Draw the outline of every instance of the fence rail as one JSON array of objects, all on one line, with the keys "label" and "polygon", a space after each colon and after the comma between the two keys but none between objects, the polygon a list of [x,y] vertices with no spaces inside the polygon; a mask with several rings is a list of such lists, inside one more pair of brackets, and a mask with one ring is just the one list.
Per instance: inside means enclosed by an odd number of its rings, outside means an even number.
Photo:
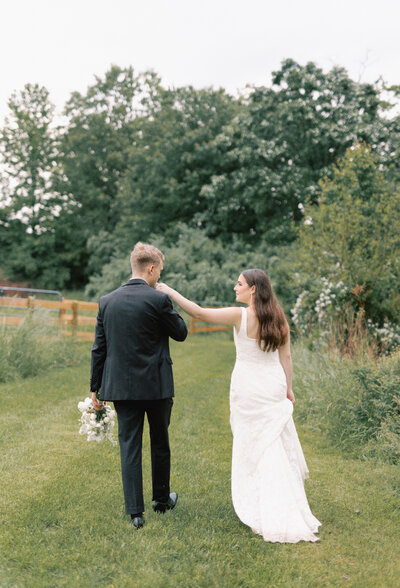
[{"label": "fence rail", "polygon": [[200,319],[196,319],[190,316],[189,330],[189,334],[194,334],[202,332],[207,332],[226,331],[230,331],[232,327],[228,326],[224,326],[208,325],[210,324],[198,326],[197,327],[197,323],[205,323]]},{"label": "fence rail", "polygon": [[[48,300],[38,299],[31,295],[25,298],[21,298],[14,296],[0,296],[0,325],[13,327],[17,326],[27,317],[29,312],[35,309],[46,309],[56,314],[55,319],[60,322],[66,335],[72,335],[83,341],[93,341],[94,337],[94,329],[86,330],[80,330],[79,327],[94,327],[96,324],[96,317],[98,309],[97,303],[65,299],[59,300]],[[206,324],[201,320],[190,317],[189,333],[194,334],[202,332],[208,332],[229,331],[232,327]],[[92,316],[84,315],[87,311],[91,312]]]},{"label": "fence rail", "polygon": [[97,313],[98,307],[98,303],[85,302],[65,299],[58,301],[37,299],[31,295],[26,298],[20,298],[8,296],[2,296],[0,299],[0,307],[12,312],[2,312],[0,316],[0,323],[4,326],[18,326],[26,317],[28,313],[16,314],[11,311],[24,309],[28,312],[38,308],[47,309],[58,313],[58,319],[64,329],[65,334],[75,336],[80,340],[92,341],[94,338],[94,330],[86,331],[79,330],[80,326],[96,326],[96,316],[84,316],[83,311],[91,311]]}]

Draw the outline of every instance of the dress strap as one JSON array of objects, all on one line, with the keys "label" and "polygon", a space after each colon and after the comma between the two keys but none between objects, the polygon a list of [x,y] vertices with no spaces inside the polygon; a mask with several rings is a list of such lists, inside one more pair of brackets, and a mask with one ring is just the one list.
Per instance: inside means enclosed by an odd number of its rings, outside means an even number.
[{"label": "dress strap", "polygon": [[246,309],[245,307],[241,307],[242,315],[242,319],[241,323],[240,332],[241,333],[245,335],[247,334],[247,314]]}]

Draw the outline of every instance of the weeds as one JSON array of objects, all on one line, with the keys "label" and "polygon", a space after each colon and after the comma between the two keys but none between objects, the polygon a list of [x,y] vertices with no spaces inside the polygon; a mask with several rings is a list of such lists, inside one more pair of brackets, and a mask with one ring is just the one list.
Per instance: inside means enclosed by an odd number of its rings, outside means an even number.
[{"label": "weeds", "polygon": [[48,312],[39,309],[34,311],[15,329],[9,329],[3,328],[0,332],[0,383],[38,375],[49,369],[56,367],[65,367],[73,364],[77,357],[77,349],[73,342],[61,333],[59,326],[53,323],[49,318]]},{"label": "weeds", "polygon": [[323,353],[311,350],[299,342],[295,349],[295,384],[301,397],[301,403],[298,408],[298,416],[310,426],[319,429],[333,444],[361,457],[376,457],[392,463],[397,463],[400,459],[400,357],[397,353],[387,357],[376,358],[365,349],[355,358],[344,357],[338,353]]}]

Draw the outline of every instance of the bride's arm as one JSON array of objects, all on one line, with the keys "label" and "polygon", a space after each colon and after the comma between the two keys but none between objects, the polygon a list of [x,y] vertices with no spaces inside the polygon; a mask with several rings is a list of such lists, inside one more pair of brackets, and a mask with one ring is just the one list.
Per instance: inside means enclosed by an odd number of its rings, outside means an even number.
[{"label": "bride's arm", "polygon": [[280,362],[284,370],[286,376],[287,386],[287,397],[291,402],[295,401],[294,395],[292,389],[292,364],[290,348],[290,334],[288,331],[288,335],[286,343],[279,348],[279,356]]},{"label": "bride's arm", "polygon": [[233,307],[214,309],[204,308],[182,296],[179,292],[162,283],[157,284],[157,289],[163,292],[169,296],[186,312],[193,317],[210,323],[240,326],[241,318],[241,309],[238,307]]}]

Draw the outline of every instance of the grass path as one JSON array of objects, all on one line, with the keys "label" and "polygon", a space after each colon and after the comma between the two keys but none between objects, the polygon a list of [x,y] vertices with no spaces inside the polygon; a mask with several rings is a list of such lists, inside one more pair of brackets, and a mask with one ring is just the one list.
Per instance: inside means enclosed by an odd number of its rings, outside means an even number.
[{"label": "grass path", "polygon": [[174,345],[172,350],[177,390],[171,425],[171,442],[173,454],[172,489],[180,494],[178,508],[162,517],[151,512],[150,463],[146,428],[144,450],[144,489],[147,508],[145,529],[134,531],[124,514],[118,449],[107,443],[89,443],[77,434],[79,415],[76,404],[86,396],[89,371],[89,347],[82,345],[82,363],[76,367],[51,372],[45,376],[0,386],[2,402],[0,416],[1,481],[0,496],[0,588],[73,587],[244,587],[323,587],[327,586],[396,587],[400,585],[399,549],[399,471],[397,467],[347,459],[326,444],[319,435],[303,427],[298,429],[311,474],[306,489],[313,513],[323,522],[318,544],[279,545],[266,543],[239,522],[233,510],[230,498],[231,438],[228,401],[229,379],[234,359],[233,342],[216,337],[192,337],[187,343]]}]

